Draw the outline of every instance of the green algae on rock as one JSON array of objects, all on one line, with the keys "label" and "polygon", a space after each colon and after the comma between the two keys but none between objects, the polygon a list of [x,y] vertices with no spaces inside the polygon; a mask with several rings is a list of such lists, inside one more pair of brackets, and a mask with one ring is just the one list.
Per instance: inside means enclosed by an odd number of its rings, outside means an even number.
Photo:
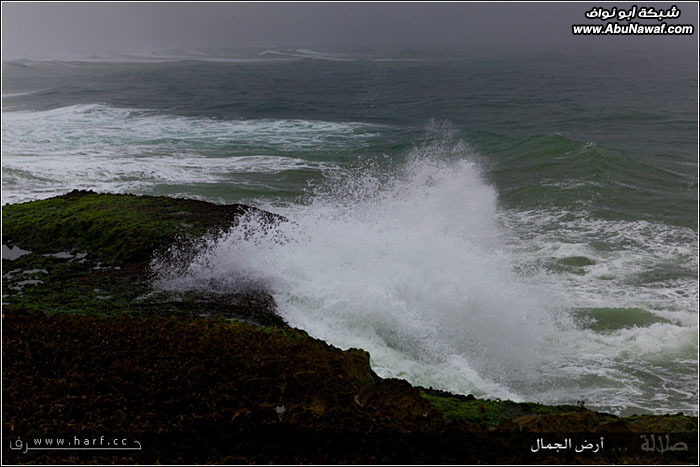
[{"label": "green algae on rock", "polygon": [[569,413],[585,411],[581,406],[565,405],[552,406],[535,403],[517,403],[512,401],[490,400],[483,400],[451,394],[431,389],[424,389],[420,394],[442,411],[446,422],[459,421],[465,421],[489,427],[496,427],[503,421],[517,418],[522,416],[561,413]]},{"label": "green algae on rock", "polygon": [[93,192],[75,190],[63,196],[13,205],[3,206],[3,241],[40,253],[53,253],[64,250],[77,250],[86,251],[95,259],[115,264],[121,264],[147,260],[156,248],[165,246],[178,235],[192,237],[206,233],[210,229],[226,227],[235,221],[236,217],[251,211],[264,212],[242,204],[220,205],[194,200],[163,197],[116,194],[98,194]]},{"label": "green algae on rock", "polygon": [[105,194],[76,190],[63,196],[20,204],[3,206],[3,243],[30,251],[12,260],[3,260],[4,302],[5,307],[50,313],[68,313],[110,315],[125,313],[170,315],[183,313],[210,316],[226,316],[266,325],[284,326],[284,321],[276,314],[273,298],[264,290],[254,289],[210,296],[191,294],[180,296],[152,293],[149,262],[154,255],[167,250],[174,242],[182,244],[195,241],[205,235],[212,235],[234,224],[243,215],[254,213],[261,215],[273,224],[282,220],[280,216],[240,204],[221,206],[201,201],[163,197]]}]

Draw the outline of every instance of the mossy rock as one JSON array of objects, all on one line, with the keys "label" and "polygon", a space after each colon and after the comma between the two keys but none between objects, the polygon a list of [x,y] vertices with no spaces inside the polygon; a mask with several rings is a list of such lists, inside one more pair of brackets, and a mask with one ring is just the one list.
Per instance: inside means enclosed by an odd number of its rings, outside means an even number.
[{"label": "mossy rock", "polygon": [[121,264],[148,260],[155,249],[167,245],[178,236],[194,237],[203,234],[211,229],[228,227],[241,215],[255,209],[244,205],[216,205],[202,201],[161,197],[128,195],[124,194],[98,194],[93,192],[76,190],[65,195],[48,199],[4,206],[2,210],[3,230],[3,243],[42,253],[61,251],[86,251],[92,258],[112,264]]},{"label": "mossy rock", "polygon": [[235,291],[229,294],[172,296],[165,294],[154,294],[151,288],[150,260],[161,253],[166,253],[173,244],[194,245],[204,236],[213,236],[238,222],[244,214],[253,213],[263,216],[271,225],[284,221],[282,217],[244,205],[220,205],[194,200],[119,194],[99,194],[89,191],[74,191],[63,196],[2,207],[3,245],[15,246],[29,252],[14,259],[3,259],[3,308],[49,313],[94,314],[104,316],[128,313],[143,315],[181,315],[235,318],[251,323],[284,327],[284,321],[276,315],[274,301],[268,292],[263,290]]},{"label": "mossy rock", "polygon": [[431,389],[422,389],[421,396],[428,400],[436,408],[442,411],[446,422],[466,421],[478,425],[484,425],[488,427],[496,427],[505,420],[512,420],[522,416],[567,413],[584,411],[582,407],[570,405],[556,405],[552,406],[535,403],[519,403],[507,400],[484,400],[466,396],[458,396]]}]

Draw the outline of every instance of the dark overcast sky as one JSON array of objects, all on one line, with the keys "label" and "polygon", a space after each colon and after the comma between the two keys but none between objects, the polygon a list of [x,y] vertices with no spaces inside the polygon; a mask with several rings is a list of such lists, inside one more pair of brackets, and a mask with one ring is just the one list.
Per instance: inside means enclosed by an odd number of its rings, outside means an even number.
[{"label": "dark overcast sky", "polygon": [[[557,53],[590,54],[640,52],[651,54],[687,54],[697,61],[698,32],[692,36],[576,37],[571,34],[571,24],[602,23],[598,20],[587,20],[583,14],[594,5],[621,8],[633,3],[368,3],[182,3],[17,3],[3,2],[2,7],[2,52],[4,60],[21,58],[44,59],[61,59],[124,53],[144,53],[174,49],[222,47],[317,47],[327,50],[360,48],[446,50],[482,54],[553,52]],[[647,3],[635,2],[639,5],[668,8],[675,3],[681,11],[681,17],[670,22],[698,25],[698,7],[696,2]]]}]

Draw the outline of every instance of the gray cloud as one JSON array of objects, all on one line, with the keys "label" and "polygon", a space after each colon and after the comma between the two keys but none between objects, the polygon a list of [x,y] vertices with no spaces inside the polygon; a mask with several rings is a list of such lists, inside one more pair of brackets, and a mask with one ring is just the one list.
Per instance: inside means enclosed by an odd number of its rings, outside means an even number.
[{"label": "gray cloud", "polygon": [[[28,58],[55,59],[86,57],[92,54],[143,53],[170,49],[263,47],[281,46],[356,49],[365,48],[442,50],[477,54],[554,52],[559,53],[613,53],[636,52],[692,55],[697,59],[697,32],[692,36],[576,37],[571,34],[571,24],[600,23],[585,18],[584,13],[594,5],[619,8],[632,5],[618,3],[333,3],[10,3],[2,4],[2,59]],[[681,17],[671,22],[698,25],[698,8],[696,2],[644,3],[666,9],[675,3],[681,11]]]}]

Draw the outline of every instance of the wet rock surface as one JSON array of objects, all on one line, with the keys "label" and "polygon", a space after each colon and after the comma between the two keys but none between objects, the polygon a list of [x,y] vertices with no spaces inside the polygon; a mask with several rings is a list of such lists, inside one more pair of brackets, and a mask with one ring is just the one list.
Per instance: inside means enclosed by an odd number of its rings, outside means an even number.
[{"label": "wet rock surface", "polygon": [[214,236],[237,223],[242,216],[253,214],[260,216],[271,227],[286,220],[280,216],[243,205],[217,205],[200,201],[146,196],[100,194],[77,190],[60,197],[3,207],[3,244],[31,252],[13,259],[3,259],[3,308],[51,313],[69,313],[111,315],[130,313],[138,315],[189,315],[209,317],[220,316],[268,326],[287,326],[277,314],[273,298],[266,290],[254,287],[229,293],[205,294],[174,294],[158,293],[152,289],[150,262],[156,256],[167,258],[168,248],[177,243],[183,252],[194,248],[202,236]]}]

